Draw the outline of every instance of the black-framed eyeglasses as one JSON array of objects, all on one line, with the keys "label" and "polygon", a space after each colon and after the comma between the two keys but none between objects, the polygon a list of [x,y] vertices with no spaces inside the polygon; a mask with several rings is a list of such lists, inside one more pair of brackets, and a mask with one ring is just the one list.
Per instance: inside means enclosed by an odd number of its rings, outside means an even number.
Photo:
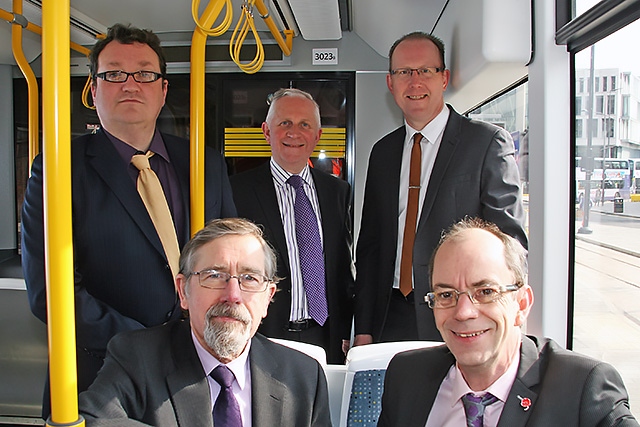
[{"label": "black-framed eyeglasses", "polygon": [[437,73],[444,71],[446,69],[443,67],[424,67],[422,68],[398,68],[391,71],[392,75],[400,79],[408,79],[412,76],[415,71],[418,77],[431,78]]},{"label": "black-framed eyeglasses", "polygon": [[95,74],[95,77],[100,78],[108,82],[117,83],[123,83],[127,81],[130,75],[134,80],[139,83],[149,83],[154,82],[163,77],[161,73],[150,71],[142,70],[130,73],[120,70],[113,70],[111,71],[107,71]]},{"label": "black-framed eyeglasses", "polygon": [[260,274],[250,273],[241,273],[237,275],[232,275],[228,273],[219,271],[212,269],[207,269],[191,273],[191,275],[197,276],[199,281],[199,285],[205,288],[212,289],[225,289],[232,278],[238,279],[240,289],[245,292],[257,293],[265,291],[271,281],[268,277]]},{"label": "black-framed eyeglasses", "polygon": [[471,290],[461,291],[454,289],[444,289],[434,292],[430,292],[425,295],[424,299],[430,308],[434,308],[443,309],[455,307],[457,305],[460,295],[466,294],[473,304],[487,304],[495,302],[501,298],[506,293],[516,291],[522,286],[518,284],[506,285],[508,286],[492,285],[484,285]]}]

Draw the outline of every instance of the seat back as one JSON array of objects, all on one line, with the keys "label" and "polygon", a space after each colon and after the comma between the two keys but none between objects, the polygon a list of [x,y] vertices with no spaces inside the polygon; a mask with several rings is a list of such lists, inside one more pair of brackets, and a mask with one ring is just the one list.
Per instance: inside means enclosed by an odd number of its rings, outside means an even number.
[{"label": "seat back", "polygon": [[47,374],[47,363],[48,359],[46,326],[35,317],[30,310],[24,280],[20,279],[0,278],[0,425],[4,420],[27,419],[40,419],[42,399],[45,379]]},{"label": "seat back", "polygon": [[347,355],[346,370],[340,420],[340,427],[376,427],[381,409],[381,399],[383,391],[385,373],[390,360],[397,353],[408,350],[438,345],[443,343],[426,341],[406,341],[398,342],[378,343],[352,348]]},{"label": "seat back", "polygon": [[306,354],[311,357],[317,360],[324,369],[327,365],[326,351],[322,347],[315,345],[307,343],[283,339],[275,338],[268,338],[272,341],[287,347],[292,348]]}]

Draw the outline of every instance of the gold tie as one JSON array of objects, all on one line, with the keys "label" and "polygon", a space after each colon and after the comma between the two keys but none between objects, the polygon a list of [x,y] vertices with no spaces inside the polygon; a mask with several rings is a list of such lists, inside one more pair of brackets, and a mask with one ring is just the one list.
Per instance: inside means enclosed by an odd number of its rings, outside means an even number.
[{"label": "gold tie", "polygon": [[131,163],[140,171],[137,181],[137,189],[145,205],[160,239],[166,255],[173,277],[177,276],[179,269],[179,258],[180,252],[172,217],[160,182],[156,174],[151,168],[149,162],[149,158],[155,154],[151,150],[144,154],[137,154],[132,156]]},{"label": "gold tie", "polygon": [[400,290],[405,297],[412,291],[412,265],[413,249],[415,238],[420,190],[421,160],[421,148],[420,143],[423,137],[419,132],[413,135],[413,144],[411,152],[410,171],[407,208],[402,249],[400,269],[400,280],[399,284]]}]

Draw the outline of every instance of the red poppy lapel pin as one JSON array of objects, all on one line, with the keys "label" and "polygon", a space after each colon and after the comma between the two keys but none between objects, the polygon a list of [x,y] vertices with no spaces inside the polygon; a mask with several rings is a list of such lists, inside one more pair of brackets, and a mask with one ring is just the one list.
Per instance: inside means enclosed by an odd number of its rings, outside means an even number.
[{"label": "red poppy lapel pin", "polygon": [[532,402],[530,398],[526,397],[522,397],[519,395],[517,395],[517,397],[520,401],[520,404],[522,408],[523,408],[525,412],[528,411],[532,404]]}]

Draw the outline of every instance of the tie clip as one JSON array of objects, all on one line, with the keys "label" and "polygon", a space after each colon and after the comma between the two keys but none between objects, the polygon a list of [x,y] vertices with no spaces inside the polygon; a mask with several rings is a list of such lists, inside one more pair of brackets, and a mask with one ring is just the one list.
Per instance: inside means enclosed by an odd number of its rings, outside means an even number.
[{"label": "tie clip", "polygon": [[410,189],[419,189],[422,187],[420,186],[414,186],[410,185],[409,188]]}]

